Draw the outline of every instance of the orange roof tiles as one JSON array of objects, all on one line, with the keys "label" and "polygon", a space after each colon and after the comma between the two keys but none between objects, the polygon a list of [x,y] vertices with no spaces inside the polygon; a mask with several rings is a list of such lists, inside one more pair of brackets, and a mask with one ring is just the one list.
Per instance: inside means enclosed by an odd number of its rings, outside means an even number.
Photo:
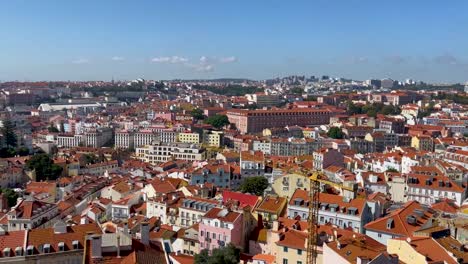
[{"label": "orange roof tiles", "polygon": [[241,215],[240,213],[229,211],[224,215],[225,214],[220,215],[220,212],[223,210],[228,210],[226,209],[217,208],[213,208],[207,212],[203,217],[206,218],[214,219],[218,219],[224,222],[234,223]]},{"label": "orange roof tiles", "polygon": [[[418,231],[432,216],[433,212],[425,210],[417,201],[409,201],[400,208],[394,211],[390,212],[390,214],[384,217],[378,219],[365,225],[365,229],[379,232],[393,234],[401,236],[412,236],[414,232]],[[412,215],[412,216],[416,217],[416,224],[409,224],[407,221],[407,217]],[[416,209],[422,210],[422,217],[420,217],[414,213]],[[392,224],[390,228],[387,228],[387,221],[391,221],[389,220],[392,219]]]},{"label": "orange roof tiles", "polygon": [[263,199],[255,209],[256,211],[263,212],[271,213],[279,215],[282,212],[286,205],[287,201],[287,199],[283,197],[274,197],[268,196],[264,199]]},{"label": "orange roof tiles", "polygon": [[33,245],[36,249],[41,245],[50,244],[51,248],[51,252],[58,252],[59,250],[58,244],[61,242],[65,243],[66,249],[73,249],[73,245],[72,242],[76,240],[79,242],[80,248],[83,248],[84,246],[85,237],[88,232],[92,232],[96,234],[101,234],[101,230],[97,224],[80,224],[82,225],[67,226],[67,233],[55,233],[54,228],[36,229],[30,230],[29,232],[27,245]]}]

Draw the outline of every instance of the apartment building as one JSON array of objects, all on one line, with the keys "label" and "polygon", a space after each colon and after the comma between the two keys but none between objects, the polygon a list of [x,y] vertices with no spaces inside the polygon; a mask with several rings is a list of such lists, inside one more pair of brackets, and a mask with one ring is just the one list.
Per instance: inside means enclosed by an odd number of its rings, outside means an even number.
[{"label": "apartment building", "polygon": [[8,231],[26,230],[30,230],[38,227],[45,224],[58,215],[58,208],[56,204],[48,203],[32,200],[20,198],[17,205],[11,208],[11,210],[7,213],[8,227]]},{"label": "apartment building", "polygon": [[262,132],[264,128],[285,127],[292,124],[300,126],[305,126],[329,124],[330,120],[330,117],[334,115],[334,112],[328,109],[283,109],[261,110],[252,110],[235,109],[227,111],[227,116],[230,122],[235,125],[238,130],[242,133],[257,133]]},{"label": "apartment building", "polygon": [[[319,193],[319,200],[320,204],[319,211],[318,224],[323,225],[328,223],[336,226],[340,228],[351,228],[357,232],[364,232],[364,225],[372,221],[373,219],[373,215],[371,210],[364,198],[347,199],[342,196],[324,193]],[[302,219],[308,219],[308,207],[310,200],[308,191],[297,189],[289,201],[287,213],[288,217],[293,218],[298,216]]]},{"label": "apartment building", "polygon": [[417,201],[422,204],[430,205],[435,203],[440,200],[447,199],[453,200],[460,207],[466,197],[466,189],[460,186],[453,181],[449,178],[444,176],[429,176],[418,174],[408,174],[407,180],[407,184],[408,188],[407,192],[408,200],[413,201]]},{"label": "apartment building", "polygon": [[243,248],[244,235],[243,224],[243,218],[241,213],[230,211],[228,209],[212,208],[203,216],[199,225],[199,234],[198,236],[200,244],[200,250],[206,249],[212,251],[213,249],[225,246],[231,243],[237,247]]},{"label": "apartment building", "polygon": [[115,148],[129,149],[133,149],[134,147],[135,134],[134,131],[116,131],[115,134]]},{"label": "apartment building", "polygon": [[343,167],[344,161],[344,155],[338,151],[334,149],[328,148],[323,148],[321,149],[313,152],[313,165],[314,169],[318,170],[322,170],[332,165],[340,167]]},{"label": "apartment building", "polygon": [[179,225],[183,227],[188,227],[197,223],[199,223],[204,215],[213,208],[217,207],[218,203],[214,200],[206,199],[195,197],[189,197],[191,198],[186,198],[182,200],[181,206],[179,208]]},{"label": "apartment building", "polygon": [[57,145],[60,147],[66,147],[68,148],[73,147],[77,147],[83,145],[84,145],[84,135],[76,134],[61,134],[57,136]]},{"label": "apartment building", "polygon": [[177,159],[191,161],[200,161],[206,159],[206,152],[204,148],[197,144],[179,143],[164,143],[160,142],[155,144],[136,148],[136,157],[141,160],[149,163],[155,165],[159,163],[168,161],[172,159]]},{"label": "apartment building", "polygon": [[182,132],[178,134],[178,142],[187,143],[192,143],[197,144],[201,142],[201,136],[199,133],[191,132]]},{"label": "apartment building", "polygon": [[425,209],[421,204],[416,201],[409,201],[398,209],[393,210],[386,216],[378,219],[365,225],[365,233],[370,237],[385,245],[391,239],[403,237],[410,237],[415,235],[415,232],[434,226],[433,216],[435,212],[431,209]]}]

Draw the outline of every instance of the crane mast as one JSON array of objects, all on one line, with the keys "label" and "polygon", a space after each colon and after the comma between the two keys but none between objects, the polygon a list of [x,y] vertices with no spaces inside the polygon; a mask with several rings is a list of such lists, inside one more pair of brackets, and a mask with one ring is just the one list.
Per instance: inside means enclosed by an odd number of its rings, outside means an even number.
[{"label": "crane mast", "polygon": [[307,247],[306,264],[317,264],[317,240],[318,242],[317,233],[317,222],[319,207],[320,180],[318,181],[319,172],[314,172],[309,178],[310,185],[309,192],[309,196],[308,213],[309,211],[308,220],[308,236]]}]

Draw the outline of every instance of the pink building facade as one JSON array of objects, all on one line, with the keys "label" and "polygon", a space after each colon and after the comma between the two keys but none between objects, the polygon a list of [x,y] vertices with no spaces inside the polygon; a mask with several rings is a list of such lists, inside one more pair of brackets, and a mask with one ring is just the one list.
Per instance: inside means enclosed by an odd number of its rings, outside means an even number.
[{"label": "pink building facade", "polygon": [[206,249],[210,251],[216,248],[226,246],[230,243],[239,248],[243,248],[244,235],[243,224],[243,216],[241,213],[230,211],[226,209],[217,208],[213,208],[204,215],[199,225],[199,236],[200,250]]}]

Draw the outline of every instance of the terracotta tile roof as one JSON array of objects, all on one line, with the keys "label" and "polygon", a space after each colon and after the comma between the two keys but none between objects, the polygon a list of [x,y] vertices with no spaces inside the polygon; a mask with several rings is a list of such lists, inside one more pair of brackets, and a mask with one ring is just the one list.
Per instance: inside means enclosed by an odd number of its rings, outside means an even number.
[{"label": "terracotta tile roof", "polygon": [[411,237],[410,239],[404,238],[397,238],[394,240],[404,240],[416,251],[422,255],[425,256],[428,263],[441,263],[454,264],[458,263],[446,250],[431,237]]},{"label": "terracotta tile roof", "polygon": [[36,211],[37,209],[42,208],[42,209],[55,206],[54,204],[47,203],[40,201],[32,201],[22,200],[20,204],[15,207],[17,208],[13,210],[9,213],[13,213],[15,214],[17,218],[27,219],[31,219]]},{"label": "terracotta tile roof", "polygon": [[26,235],[26,231],[23,230],[19,231],[5,232],[5,234],[0,236],[0,254],[3,255],[3,249],[8,248],[10,248],[11,252],[10,254],[14,255],[15,248],[18,247],[23,247],[27,239]]},{"label": "terracotta tile roof", "polygon": [[[319,203],[334,204],[338,205],[337,212],[342,208],[345,208],[343,213],[347,213],[348,208],[356,208],[356,215],[359,216],[363,211],[366,204],[366,199],[362,198],[357,198],[349,200],[349,202],[343,200],[343,197],[338,195],[325,193],[319,193]],[[298,199],[302,200],[300,206],[306,207],[309,200],[309,195],[307,191],[301,189],[297,189],[294,193],[289,202],[290,205],[295,205],[295,200]]]},{"label": "terracotta tile roof", "polygon": [[114,185],[114,187],[112,189],[117,192],[123,194],[128,193],[130,190],[130,188],[127,182],[123,181],[120,182]]},{"label": "terracotta tile roof", "polygon": [[339,239],[328,243],[324,246],[328,247],[338,254],[343,258],[350,263],[355,263],[358,257],[370,259],[373,259],[382,253],[386,252],[386,246],[366,236],[362,237]]},{"label": "terracotta tile roof", "polygon": [[59,243],[62,242],[64,243],[67,250],[73,249],[73,241],[77,240],[80,248],[83,248],[84,246],[85,237],[88,232],[92,232],[96,234],[101,234],[101,230],[97,224],[80,224],[82,225],[67,226],[67,233],[55,233],[54,228],[36,229],[30,230],[28,236],[28,240],[27,245],[33,245],[37,252],[38,247],[45,244],[50,244],[50,248],[51,252],[59,252]]},{"label": "terracotta tile roof", "polygon": [[456,214],[458,211],[459,207],[452,201],[448,199],[445,199],[437,203],[431,205],[431,207],[432,209],[446,213],[452,214]]},{"label": "terracotta tile roof", "polygon": [[288,229],[287,231],[282,233],[282,235],[280,235],[280,240],[275,243],[279,246],[280,246],[298,249],[305,250],[306,250],[306,246],[305,242],[308,235],[307,233],[303,231],[299,231],[292,229]]},{"label": "terracotta tile roof", "polygon": [[202,218],[218,219],[224,222],[233,223],[238,219],[241,214],[237,212],[229,211],[226,209],[217,208],[213,208],[207,212]]},{"label": "terracotta tile roof", "polygon": [[44,193],[42,192],[49,193],[53,193],[56,188],[56,183],[54,182],[31,182],[27,184],[26,189],[25,191],[29,193],[33,193],[31,192],[38,193]]},{"label": "terracotta tile roof", "polygon": [[[408,178],[416,179],[411,182],[408,179],[408,186],[420,188],[425,189],[432,189],[444,191],[460,192],[464,192],[464,188],[463,188],[447,177],[441,176],[431,176],[409,173]],[[430,182],[426,182],[427,180],[431,180]]]},{"label": "terracotta tile roof", "polygon": [[150,183],[153,187],[157,194],[158,193],[167,193],[175,191],[177,189],[173,184],[172,182],[168,181],[165,179],[162,180],[158,178],[154,178]]},{"label": "terracotta tile roof", "polygon": [[191,264],[195,263],[195,259],[194,256],[187,255],[183,254],[170,253],[170,256],[175,259],[178,263],[183,264]]},{"label": "terracotta tile roof", "polygon": [[256,152],[250,151],[242,151],[240,156],[242,161],[249,161],[260,162],[264,162],[264,156],[263,152],[259,151],[254,151]]},{"label": "terracotta tile roof", "polygon": [[451,237],[441,237],[443,238],[439,238],[435,239],[438,244],[443,247],[446,251],[451,252],[454,256],[455,258],[460,259],[463,261],[460,263],[468,263],[468,253],[463,244],[459,241]]},{"label": "terracotta tile roof", "polygon": [[267,196],[266,198],[261,201],[255,209],[256,211],[277,214],[279,215],[282,212],[286,205],[287,201],[287,199],[283,197],[275,197]]},{"label": "terracotta tile roof", "polygon": [[[420,230],[423,225],[433,216],[433,211],[429,210],[425,210],[417,201],[410,201],[405,204],[399,209],[393,211],[388,215],[384,217],[378,219],[365,225],[366,229],[378,232],[392,234],[405,237],[412,236],[414,232]],[[415,217],[415,223],[413,224],[408,223],[408,217],[411,216]],[[388,229],[388,223],[391,223]],[[421,216],[418,216],[420,211]]]},{"label": "terracotta tile roof", "polygon": [[275,256],[267,254],[257,254],[252,257],[253,260],[258,260],[263,261],[267,264],[273,264],[275,262],[276,258]]}]

